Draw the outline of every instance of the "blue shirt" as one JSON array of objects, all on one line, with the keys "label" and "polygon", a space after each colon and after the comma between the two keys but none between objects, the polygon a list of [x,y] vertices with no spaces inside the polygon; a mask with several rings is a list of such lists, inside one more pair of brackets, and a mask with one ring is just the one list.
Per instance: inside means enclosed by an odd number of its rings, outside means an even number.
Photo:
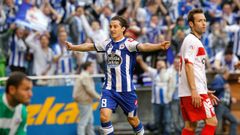
[{"label": "blue shirt", "polygon": [[224,97],[224,90],[225,92],[224,86],[227,82],[226,81],[223,77],[223,76],[218,74],[218,76],[217,74],[211,84],[211,89],[214,90],[215,90],[214,96],[215,95],[220,99]]},{"label": "blue shirt", "polygon": [[111,39],[105,40],[104,42],[100,43],[95,43],[94,45],[97,51],[100,52],[105,52],[106,60],[105,82],[103,88],[109,90],[113,90],[117,92],[130,92],[134,90],[135,90],[135,88],[132,79],[133,81],[133,71],[136,64],[136,58],[137,48],[138,42],[130,38],[126,38],[124,37],[123,39],[117,42],[115,42]]}]

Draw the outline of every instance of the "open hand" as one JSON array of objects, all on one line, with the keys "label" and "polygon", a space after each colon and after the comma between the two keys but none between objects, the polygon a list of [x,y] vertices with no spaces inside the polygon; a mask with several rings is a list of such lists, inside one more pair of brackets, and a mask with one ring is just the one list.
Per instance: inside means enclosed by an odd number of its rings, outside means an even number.
[{"label": "open hand", "polygon": [[215,91],[210,91],[210,90],[206,93],[208,93],[208,97],[209,97],[212,103],[212,105],[217,105],[220,100],[212,93],[215,93]]},{"label": "open hand", "polygon": [[198,91],[194,90],[192,92],[191,98],[192,96],[192,105],[196,108],[197,108],[201,107],[202,103],[202,99],[201,101],[202,97],[196,92]]}]

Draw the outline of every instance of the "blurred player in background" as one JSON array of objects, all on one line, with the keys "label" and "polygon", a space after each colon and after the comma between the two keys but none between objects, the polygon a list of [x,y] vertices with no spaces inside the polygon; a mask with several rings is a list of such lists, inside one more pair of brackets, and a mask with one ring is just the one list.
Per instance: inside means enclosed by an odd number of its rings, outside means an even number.
[{"label": "blurred player in background", "polygon": [[183,118],[185,122],[185,126],[182,131],[182,135],[194,135],[195,130],[197,125],[197,121],[201,120],[205,120],[205,126],[202,131],[201,135],[214,135],[217,124],[217,119],[215,114],[213,105],[217,103],[218,99],[212,93],[214,92],[209,92],[207,87],[207,83],[205,69],[206,56],[206,52],[203,45],[201,41],[202,34],[206,31],[206,19],[202,10],[200,9],[194,9],[189,12],[188,19],[189,25],[191,29],[191,33],[186,36],[184,40],[180,51],[181,61],[180,69],[179,88],[179,95],[180,99]]},{"label": "blurred player in background", "polygon": [[3,135],[26,135],[27,123],[27,114],[26,105],[30,103],[30,99],[32,96],[32,89],[33,85],[31,80],[23,73],[19,72],[13,72],[8,79],[6,83],[6,89],[4,93],[5,94],[0,95],[0,134]]},{"label": "blurred player in background", "polygon": [[94,71],[93,63],[91,62],[84,62],[82,66],[83,70],[77,79],[75,83],[73,91],[73,95],[74,101],[78,103],[78,105],[80,112],[79,119],[80,117],[80,122],[78,123],[77,134],[80,135],[95,135],[94,130],[93,122],[94,122],[93,110],[92,106],[94,98],[95,99],[100,100],[100,95],[96,92],[95,87],[94,81],[91,75]]},{"label": "blurred player in background", "polygon": [[157,44],[143,43],[138,42],[133,39],[124,37],[124,33],[128,27],[128,23],[122,16],[116,16],[111,19],[110,24],[110,30],[111,38],[101,43],[86,43],[78,45],[73,45],[66,41],[66,45],[69,50],[80,51],[90,51],[105,52],[106,59],[106,63],[105,82],[103,86],[101,101],[101,107],[100,114],[101,124],[104,135],[114,135],[114,130],[112,124],[110,120],[112,112],[114,112],[118,105],[121,107],[127,117],[128,121],[137,135],[144,135],[144,129],[137,115],[137,107],[138,103],[134,85],[132,81],[133,79],[133,71],[136,64],[136,58],[137,52],[148,52],[160,50],[166,50],[169,46],[170,42],[166,41]]}]

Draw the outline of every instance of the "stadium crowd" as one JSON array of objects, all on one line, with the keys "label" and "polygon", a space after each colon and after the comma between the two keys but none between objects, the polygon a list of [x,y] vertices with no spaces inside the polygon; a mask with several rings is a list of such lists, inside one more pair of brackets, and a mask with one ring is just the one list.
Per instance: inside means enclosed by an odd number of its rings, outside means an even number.
[{"label": "stadium crowd", "polygon": [[[201,40],[208,55],[207,66],[207,71],[221,71],[226,68],[231,73],[238,72],[235,67],[239,60],[240,56],[240,4],[239,0],[3,0],[0,4],[0,77],[8,76],[12,71],[21,71],[29,75],[43,76],[46,75],[63,75],[80,74],[82,63],[89,61],[94,62],[94,73],[103,73],[104,69],[104,55],[100,53],[90,52],[79,53],[68,51],[64,45],[64,41],[69,41],[76,45],[84,42],[101,42],[109,38],[109,22],[111,18],[116,15],[121,15],[128,19],[129,23],[129,27],[124,36],[133,38],[140,42],[156,43],[167,40],[171,42],[171,47],[165,52],[142,53],[142,61],[139,57],[140,62],[144,62],[149,66],[157,69],[157,62],[161,59],[165,74],[161,78],[167,83],[174,68],[174,63],[179,52],[184,37],[191,32],[187,23],[187,15],[190,10],[194,8],[202,8],[207,18],[208,29]],[[47,31],[38,31],[23,25],[16,22],[19,10],[23,3],[28,3],[41,11],[47,19]],[[144,85],[148,85],[150,76],[140,68],[141,66],[137,64],[136,73],[136,84]],[[64,85],[73,84],[73,80],[69,82],[68,78],[57,82],[60,85]],[[168,103],[178,100],[174,89]],[[37,85],[52,85],[53,82],[47,81],[48,82],[40,81]],[[153,105],[158,104],[162,104],[161,102],[153,101]],[[176,132],[180,132],[181,127],[176,127]],[[178,117],[174,117],[177,123],[179,123]],[[171,109],[168,105],[164,107]],[[176,108],[172,106],[172,111]],[[174,83],[178,83],[176,79]]]}]

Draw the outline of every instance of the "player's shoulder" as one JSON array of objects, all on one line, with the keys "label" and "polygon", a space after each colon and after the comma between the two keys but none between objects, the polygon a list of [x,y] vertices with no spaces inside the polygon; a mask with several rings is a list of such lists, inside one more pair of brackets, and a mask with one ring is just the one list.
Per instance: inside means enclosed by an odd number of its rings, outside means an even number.
[{"label": "player's shoulder", "polygon": [[197,40],[197,37],[190,33],[190,34],[187,35],[184,40],[188,41],[191,42],[189,41],[193,42],[199,40],[198,38]]},{"label": "player's shoulder", "polygon": [[102,42],[104,45],[106,45],[112,42],[112,39],[109,38],[105,40]]},{"label": "player's shoulder", "polygon": [[197,45],[202,42],[197,38],[197,37],[192,34],[188,34],[185,38],[183,42],[184,45]]},{"label": "player's shoulder", "polygon": [[130,44],[138,44],[138,41],[134,40],[136,39],[130,38],[126,38],[125,43],[125,44],[129,45],[128,44],[132,45]]}]

